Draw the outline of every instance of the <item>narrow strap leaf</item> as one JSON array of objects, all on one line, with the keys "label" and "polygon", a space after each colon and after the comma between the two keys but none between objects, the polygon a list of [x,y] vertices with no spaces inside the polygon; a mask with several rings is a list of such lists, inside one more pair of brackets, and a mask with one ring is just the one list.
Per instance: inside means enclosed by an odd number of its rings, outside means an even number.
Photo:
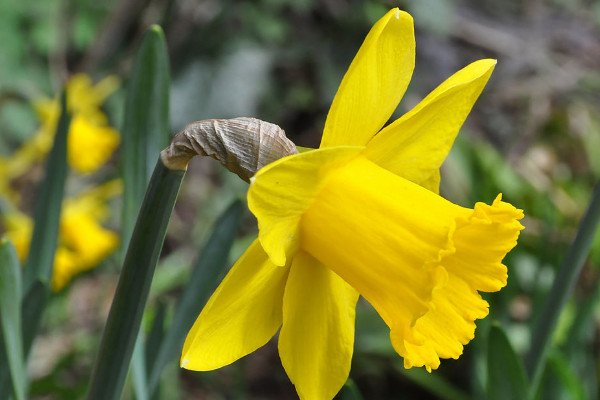
[{"label": "narrow strap leaf", "polygon": [[134,228],[135,218],[142,202],[147,185],[152,173],[153,166],[161,150],[167,146],[170,140],[169,133],[169,72],[168,55],[163,30],[158,26],[154,25],[147,31],[137,52],[131,77],[128,86],[122,133],[122,152],[121,169],[124,185],[123,212],[122,217],[122,248],[126,249],[129,240]]},{"label": "narrow strap leaf", "polygon": [[532,393],[536,392],[541,378],[551,337],[556,327],[558,319],[574,288],[590,249],[600,218],[600,183],[597,183],[594,189],[592,199],[581,221],[576,235],[560,268],[539,319],[531,338],[531,347],[526,362],[527,371],[532,382]]},{"label": "narrow strap leaf", "polygon": [[171,325],[160,345],[155,361],[150,370],[149,384],[151,393],[155,391],[160,380],[160,376],[167,363],[180,353],[186,336],[210,295],[217,285],[218,280],[226,265],[229,252],[237,232],[245,207],[242,201],[238,199],[233,202],[219,218],[214,229],[197,262],[177,308]]},{"label": "narrow strap leaf", "polygon": [[132,365],[131,372],[133,379],[133,384],[136,397],[137,400],[148,400],[149,396],[147,384],[148,381],[147,377],[146,358],[145,356],[144,337],[142,330],[139,330],[132,357]]},{"label": "narrow strap leaf", "polygon": [[65,183],[67,175],[67,135],[69,130],[71,118],[66,107],[66,93],[62,92],[61,101],[61,113],[53,146],[46,163],[45,176],[38,192],[34,215],[34,228],[28,256],[25,264],[23,282],[24,288],[23,293],[29,291],[35,280],[39,279],[45,282],[50,282],[52,275],[54,256],[56,249],[62,201],[63,201]]},{"label": "narrow strap leaf", "polygon": [[[61,96],[61,111],[53,146],[46,162],[45,171],[45,176],[38,191],[34,214],[34,226],[30,249],[24,268],[21,282],[22,288],[21,294],[23,297],[21,322],[22,326],[22,349],[24,359],[28,355],[31,345],[39,327],[46,302],[49,296],[49,283],[51,279],[53,270],[54,256],[56,250],[60,216],[67,173],[67,139],[71,118],[66,107],[67,101],[64,90]],[[0,392],[4,393],[9,376],[7,369],[0,369]]]},{"label": "narrow strap leaf", "polygon": [[548,355],[548,362],[544,380],[552,379],[555,384],[559,384],[565,397],[572,400],[584,400],[591,397],[586,397],[583,381],[579,375],[574,370],[570,362],[559,351],[550,351]]},{"label": "narrow strap leaf", "polygon": [[[162,29],[155,25],[146,32],[135,58],[133,70],[128,86],[123,128],[122,155],[121,171],[124,184],[121,236],[121,246],[123,255],[134,229],[135,217],[143,200],[146,187],[150,179],[153,166],[159,153],[169,142],[169,87],[170,83],[167,47]],[[140,332],[133,356],[132,374],[135,393],[138,400],[146,400],[147,374],[143,348],[144,334]]]},{"label": "narrow strap leaf", "polygon": [[116,400],[120,398],[138,334],[153,275],[162,247],[167,227],[185,171],[168,170],[159,159],[156,166],[145,196],[128,249],[104,332],[98,355],[96,359],[86,399],[91,400]]},{"label": "narrow strap leaf", "polygon": [[0,324],[2,328],[1,335],[3,339],[8,366],[12,380],[13,393],[16,400],[24,400],[26,388],[26,376],[27,372],[25,367],[22,341],[21,324],[21,267],[14,246],[8,240],[3,240],[0,244],[0,310]]},{"label": "narrow strap leaf", "polygon": [[528,384],[523,364],[520,358],[515,352],[504,332],[499,325],[494,324],[490,329],[488,344],[488,370],[487,391],[489,400],[520,399],[526,399],[528,394]]},{"label": "narrow strap leaf", "polygon": [[163,340],[165,333],[165,324],[167,309],[166,303],[162,301],[159,301],[156,308],[156,312],[154,316],[151,329],[147,336],[145,348],[146,370],[151,372],[156,360],[158,352],[157,350]]}]

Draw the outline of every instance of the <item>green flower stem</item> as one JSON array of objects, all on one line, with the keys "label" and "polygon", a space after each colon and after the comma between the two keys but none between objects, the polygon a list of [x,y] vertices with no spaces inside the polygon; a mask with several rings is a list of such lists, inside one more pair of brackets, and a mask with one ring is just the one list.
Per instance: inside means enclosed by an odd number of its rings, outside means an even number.
[{"label": "green flower stem", "polygon": [[[120,261],[123,261],[127,247],[135,226],[137,215],[143,200],[145,191],[151,177],[156,158],[162,149],[168,145],[170,140],[169,126],[169,91],[170,85],[168,53],[164,34],[160,26],[152,25],[144,36],[137,52],[128,85],[122,132],[122,153],[121,174],[124,185],[121,231],[121,247],[119,253]],[[144,335],[141,331],[138,336],[138,344],[134,349],[131,371],[136,400],[148,400],[146,365],[143,348]]]},{"label": "green flower stem", "polygon": [[187,334],[206,303],[210,295],[218,285],[219,277],[225,269],[229,253],[234,240],[245,209],[245,204],[240,198],[232,203],[215,224],[215,228],[203,249],[190,277],[176,310],[169,328],[160,342],[159,346],[153,349],[156,354],[150,365],[148,383],[150,395],[155,394],[159,384],[162,372],[168,363],[175,357],[180,354]]},{"label": "green flower stem", "polygon": [[532,383],[530,395],[535,395],[543,372],[549,344],[557,324],[560,314],[567,302],[579,276],[590,249],[600,218],[600,183],[596,183],[592,199],[580,224],[575,238],[557,275],[538,323],[532,336],[530,352],[526,360],[526,367]]},{"label": "green flower stem", "polygon": [[21,322],[22,317],[21,312],[21,268],[15,248],[8,240],[2,239],[0,242],[0,307],[2,311],[0,313],[0,346],[4,347],[0,352],[5,351],[6,359],[12,380],[13,394],[16,400],[24,400],[26,389],[26,371],[23,353]]},{"label": "green flower stem", "polygon": [[169,125],[169,96],[170,80],[168,54],[164,34],[160,26],[154,25],[148,29],[136,54],[133,68],[128,87],[122,132],[123,140],[122,145],[123,155],[121,169],[124,187],[122,222],[122,249],[126,248],[134,229],[135,219],[144,196],[145,190],[151,176],[154,162],[160,151],[170,143]]},{"label": "green flower stem", "polygon": [[160,253],[169,221],[185,171],[167,169],[159,158],[151,179],[131,238],[121,274],[106,325],[87,394],[87,400],[116,400],[120,398],[131,359],[154,272]]}]

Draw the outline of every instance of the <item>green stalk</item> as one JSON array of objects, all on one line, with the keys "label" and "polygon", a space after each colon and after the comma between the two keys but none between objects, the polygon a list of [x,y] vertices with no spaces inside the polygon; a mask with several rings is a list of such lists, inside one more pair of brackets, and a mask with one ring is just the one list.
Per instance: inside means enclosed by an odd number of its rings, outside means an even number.
[{"label": "green stalk", "polygon": [[128,249],[119,281],[105,328],[86,398],[90,400],[118,400],[121,395],[134,348],[154,272],[162,247],[168,224],[185,171],[167,169],[159,158],[149,184]]},{"label": "green stalk", "polygon": [[[154,25],[148,29],[136,54],[131,76],[128,85],[122,133],[122,158],[121,173],[124,184],[121,236],[121,249],[119,253],[121,263],[135,225],[137,215],[143,200],[145,191],[150,179],[156,158],[162,149],[168,145],[170,140],[169,125],[169,96],[170,80],[168,55],[164,33],[159,26]],[[147,378],[144,348],[144,334],[140,331],[138,341],[133,354],[132,369],[133,384],[137,400],[147,400]]]},{"label": "green stalk", "polygon": [[122,223],[122,249],[126,249],[135,225],[135,218],[139,210],[146,188],[151,176],[154,162],[162,149],[170,143],[169,126],[169,92],[170,84],[168,55],[164,34],[160,26],[154,25],[148,29],[136,54],[132,73],[128,86],[122,133],[123,140],[122,145],[123,154],[121,172],[124,184]]},{"label": "green stalk", "polygon": [[532,336],[530,351],[526,360],[526,367],[532,383],[530,395],[535,395],[543,372],[550,342],[557,324],[558,319],[574,288],[590,249],[600,218],[600,183],[597,183],[594,189],[592,199],[580,224],[575,238],[570,247],[557,275],[538,323]]},{"label": "green stalk", "polygon": [[0,310],[0,346],[6,347],[0,350],[5,355],[12,381],[13,393],[16,400],[24,400],[26,391],[26,370],[22,343],[21,286],[21,268],[15,248],[7,239],[1,239],[0,244]]},{"label": "green stalk", "polygon": [[[22,308],[22,347],[24,360],[28,355],[33,341],[37,333],[47,301],[50,295],[50,283],[52,274],[58,234],[60,217],[66,179],[68,173],[67,160],[67,140],[71,117],[66,108],[67,99],[64,90],[61,96],[61,112],[53,145],[45,165],[45,176],[39,187],[35,206],[33,235],[28,256],[23,269],[21,282]],[[0,354],[0,395],[8,392],[9,376],[8,368],[4,368],[4,355]]]},{"label": "green stalk", "polygon": [[196,264],[177,307],[172,321],[159,346],[153,349],[155,353],[154,360],[150,363],[148,384],[150,393],[154,394],[157,390],[163,369],[172,359],[177,357],[181,352],[186,336],[209,297],[218,284],[218,278],[225,269],[229,252],[235,238],[245,207],[244,203],[240,200],[235,200],[222,215],[219,219]]}]

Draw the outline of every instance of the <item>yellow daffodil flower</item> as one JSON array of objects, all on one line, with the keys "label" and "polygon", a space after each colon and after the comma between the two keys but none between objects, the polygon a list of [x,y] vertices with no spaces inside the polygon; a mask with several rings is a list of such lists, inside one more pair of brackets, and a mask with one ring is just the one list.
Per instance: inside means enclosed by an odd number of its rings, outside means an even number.
[{"label": "yellow daffodil flower", "polygon": [[[68,110],[73,115],[68,136],[68,161],[71,168],[80,173],[90,173],[94,172],[107,162],[120,142],[120,137],[117,130],[108,125],[108,119],[100,108],[105,99],[119,86],[118,78],[110,76],[93,85],[90,77],[84,74],[76,74],[67,82],[66,89]],[[9,181],[22,175],[36,163],[41,162],[51,149],[60,116],[60,105],[57,98],[40,98],[34,101],[34,107],[41,124],[40,129],[10,157],[6,158],[0,157],[0,193],[14,201],[17,195],[10,190]]]},{"label": "yellow daffodil flower", "polygon": [[[51,286],[53,291],[57,292],[63,289],[75,276],[96,266],[118,247],[120,237],[114,232],[104,228],[101,224],[108,214],[107,200],[122,193],[122,184],[120,180],[113,180],[92,190],[86,191],[76,197],[64,201],[59,227],[58,245],[55,256]],[[33,221],[27,215],[15,211],[4,215],[3,221],[7,230],[6,235],[15,245],[19,257],[23,262],[28,254],[33,228]]]},{"label": "yellow daffodil flower", "polygon": [[[108,125],[108,119],[100,108],[105,99],[118,88],[118,79],[113,76],[107,77],[94,86],[90,77],[84,74],[76,74],[68,82],[66,86],[67,100],[67,108],[72,115],[72,119],[68,137],[68,161],[71,168],[80,173],[90,173],[94,172],[107,162],[120,142],[118,131]],[[54,136],[60,114],[60,106],[57,99],[40,99],[35,103],[35,107],[42,123],[41,136]]]},{"label": "yellow daffodil flower", "polygon": [[482,60],[472,63],[446,80],[411,111],[382,129],[405,92],[414,67],[415,44],[412,17],[394,8],[373,26],[345,76],[328,113],[320,148],[280,159],[260,169],[251,180],[247,204],[258,220],[259,237],[234,266],[210,299],[186,338],[181,361],[182,368],[207,371],[227,365],[267,343],[279,329],[279,354],[284,367],[301,399],[332,399],[349,376],[354,340],[355,307],[359,294],[369,301],[389,327],[392,346],[404,359],[405,367],[424,366],[430,371],[440,366],[440,358],[459,358],[465,345],[474,337],[475,321],[488,315],[488,305],[477,291],[494,292],[506,285],[507,269],[501,261],[515,245],[521,228],[522,211],[502,201],[500,194],[491,205],[477,203],[472,210],[455,205],[439,196],[439,170],[459,130],[495,67],[495,60]]}]

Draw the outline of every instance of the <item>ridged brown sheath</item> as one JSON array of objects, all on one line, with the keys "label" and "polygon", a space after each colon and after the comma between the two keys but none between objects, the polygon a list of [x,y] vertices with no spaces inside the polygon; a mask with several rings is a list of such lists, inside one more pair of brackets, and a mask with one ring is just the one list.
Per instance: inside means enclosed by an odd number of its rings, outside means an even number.
[{"label": "ridged brown sheath", "polygon": [[161,152],[161,159],[168,168],[181,170],[185,170],[190,159],[197,155],[208,156],[217,160],[229,170],[235,173],[246,182],[262,167],[272,162],[289,155],[299,153],[295,145],[286,137],[285,133],[279,126],[253,118],[240,117],[226,120],[214,119],[195,122],[189,125],[174,137],[170,146]]}]

